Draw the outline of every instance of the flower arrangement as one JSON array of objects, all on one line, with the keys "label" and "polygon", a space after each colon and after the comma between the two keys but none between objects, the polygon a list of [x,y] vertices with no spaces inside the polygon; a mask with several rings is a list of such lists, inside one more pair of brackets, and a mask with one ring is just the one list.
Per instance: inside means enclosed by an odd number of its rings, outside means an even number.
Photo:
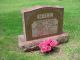
[{"label": "flower arrangement", "polygon": [[38,44],[40,45],[38,45],[42,53],[50,52],[52,49],[53,48],[57,46],[58,45],[58,41],[56,40],[49,39],[44,41],[40,43]]}]

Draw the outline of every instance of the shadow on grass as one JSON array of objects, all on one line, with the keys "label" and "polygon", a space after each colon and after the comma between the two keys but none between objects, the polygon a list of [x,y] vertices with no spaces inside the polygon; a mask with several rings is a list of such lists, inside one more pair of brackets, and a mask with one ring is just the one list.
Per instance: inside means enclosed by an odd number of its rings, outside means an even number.
[{"label": "shadow on grass", "polygon": [[47,56],[52,55],[59,52],[60,50],[60,48],[58,47],[54,47],[56,48],[53,48],[50,52],[44,53],[44,56]]},{"label": "shadow on grass", "polygon": [[[60,48],[58,47],[53,48],[50,52],[44,53],[39,52],[41,53],[39,54],[43,54],[45,56],[51,55],[59,52],[60,50]],[[31,52],[32,53],[36,51],[39,51],[39,48],[31,50],[30,49],[28,50],[23,51],[25,52]]]}]

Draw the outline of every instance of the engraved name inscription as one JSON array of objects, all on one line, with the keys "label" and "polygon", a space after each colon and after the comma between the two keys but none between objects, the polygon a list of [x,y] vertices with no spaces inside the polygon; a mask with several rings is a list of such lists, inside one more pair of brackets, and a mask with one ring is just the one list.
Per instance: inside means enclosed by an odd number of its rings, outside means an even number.
[{"label": "engraved name inscription", "polygon": [[37,19],[40,19],[49,18],[53,17],[53,13],[42,13],[44,14],[39,14],[37,15]]},{"label": "engraved name inscription", "polygon": [[[52,17],[54,16],[53,13],[45,13],[43,14],[38,14],[36,18],[37,18],[37,21],[34,21],[32,24],[32,37],[37,37],[50,34],[54,34],[57,33],[58,29],[57,30],[58,26],[58,20],[55,18]],[[45,18],[45,19],[44,20],[44,18]]]}]

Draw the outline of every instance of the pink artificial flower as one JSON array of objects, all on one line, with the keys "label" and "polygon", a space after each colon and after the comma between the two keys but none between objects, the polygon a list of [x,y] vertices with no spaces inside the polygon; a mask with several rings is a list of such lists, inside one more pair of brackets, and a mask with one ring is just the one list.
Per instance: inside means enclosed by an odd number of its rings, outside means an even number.
[{"label": "pink artificial flower", "polygon": [[49,46],[45,46],[47,45],[43,46],[41,49],[41,52],[44,53],[51,51],[51,47]]},{"label": "pink artificial flower", "polygon": [[40,49],[42,53],[48,52],[51,51],[51,46],[48,45],[46,41],[44,41],[40,43],[39,46]]},{"label": "pink artificial flower", "polygon": [[42,41],[44,42],[42,42],[38,45],[39,47],[40,48],[41,48],[46,45],[47,45],[46,42]]},{"label": "pink artificial flower", "polygon": [[58,44],[59,43],[55,40],[53,40],[50,44],[51,47],[56,47]]},{"label": "pink artificial flower", "polygon": [[44,41],[45,44],[50,46],[53,47],[57,46],[58,44],[59,43],[55,40],[49,39]]},{"label": "pink artificial flower", "polygon": [[47,40],[46,40],[42,42],[38,45],[42,53],[51,51],[52,48],[57,46],[58,44],[59,43],[55,40],[49,39]]},{"label": "pink artificial flower", "polygon": [[45,40],[46,44],[49,45],[50,45],[50,44],[52,41],[52,39],[49,39]]}]

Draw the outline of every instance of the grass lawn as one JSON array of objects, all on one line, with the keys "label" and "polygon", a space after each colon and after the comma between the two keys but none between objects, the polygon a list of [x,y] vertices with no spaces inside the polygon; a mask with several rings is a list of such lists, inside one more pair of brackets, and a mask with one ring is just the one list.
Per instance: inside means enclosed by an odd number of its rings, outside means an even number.
[{"label": "grass lawn", "polygon": [[[80,60],[80,0],[0,0],[0,60]],[[65,10],[64,13],[64,31],[68,32],[70,36],[69,41],[68,43],[60,45],[61,46],[57,46],[59,47],[59,51],[57,52],[53,52],[50,54],[44,55],[42,54],[38,51],[25,53],[21,51],[18,47],[18,41],[17,36],[22,33],[22,19],[21,12],[20,14],[21,9],[34,6],[36,5],[49,5],[53,6],[56,5],[63,6]]]}]

